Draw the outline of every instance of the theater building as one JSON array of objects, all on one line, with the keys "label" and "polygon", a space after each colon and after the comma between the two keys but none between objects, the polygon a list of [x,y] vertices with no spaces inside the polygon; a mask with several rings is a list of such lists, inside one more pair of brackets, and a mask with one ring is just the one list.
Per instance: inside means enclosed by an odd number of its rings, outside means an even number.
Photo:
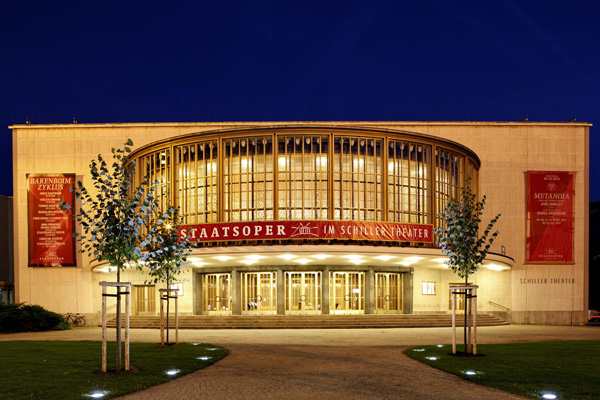
[{"label": "theater building", "polygon": [[[589,127],[588,123],[474,122],[231,122],[223,123],[164,123],[13,125],[15,301],[41,305],[58,313],[79,312],[94,318],[101,308],[101,281],[115,280],[114,268],[86,257],[69,235],[80,228],[56,212],[56,202],[77,179],[91,187],[89,161],[100,153],[108,159],[112,147],[119,147],[131,137],[138,181],[146,174],[155,185],[162,206],[180,206],[185,232],[197,243],[179,284],[179,313],[187,315],[271,315],[344,314],[432,314],[449,312],[450,287],[464,282],[443,263],[447,259],[435,243],[433,229],[440,224],[439,213],[450,198],[456,197],[468,178],[477,194],[488,196],[483,221],[502,213],[496,228],[501,232],[485,262],[469,280],[479,286],[478,310],[506,318],[513,323],[580,325],[587,321],[588,295],[588,245]],[[132,281],[134,315],[156,315],[160,285],[146,284],[148,276],[132,268],[122,273],[122,280]]]}]

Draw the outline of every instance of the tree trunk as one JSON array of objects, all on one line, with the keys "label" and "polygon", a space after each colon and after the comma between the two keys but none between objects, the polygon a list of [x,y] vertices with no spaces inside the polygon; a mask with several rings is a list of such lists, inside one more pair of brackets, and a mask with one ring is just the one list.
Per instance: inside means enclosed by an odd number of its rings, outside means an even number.
[{"label": "tree trunk", "polygon": [[[468,318],[469,306],[468,308],[469,303],[468,296],[468,291],[466,288],[464,291],[465,295],[464,296],[464,354],[468,354],[469,351],[467,341],[467,336]],[[468,276],[466,276],[465,279],[465,286],[468,286]]]},{"label": "tree trunk", "polygon": [[[166,321],[166,341],[167,347],[169,344],[169,309],[170,293],[171,292],[167,291],[167,302]],[[170,289],[170,285],[168,269],[167,271],[167,277],[166,281],[168,290]]]},{"label": "tree trunk", "polygon": [[[121,328],[122,330],[121,323],[121,291],[120,286],[117,286],[117,290],[116,319],[116,371],[117,373],[121,371]],[[121,269],[117,268],[117,282],[120,282],[120,270]]]}]

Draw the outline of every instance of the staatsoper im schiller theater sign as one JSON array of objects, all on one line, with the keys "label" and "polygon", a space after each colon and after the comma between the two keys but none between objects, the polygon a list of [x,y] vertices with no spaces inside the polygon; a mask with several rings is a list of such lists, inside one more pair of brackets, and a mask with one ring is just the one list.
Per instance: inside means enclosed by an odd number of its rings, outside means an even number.
[{"label": "staatsoper im schiller theater sign", "polygon": [[433,243],[433,226],[424,224],[413,224],[381,222],[345,221],[269,221],[261,222],[221,223],[189,225],[182,226],[178,233],[181,237],[188,235],[192,242],[234,241],[249,240],[319,239],[361,240]]}]

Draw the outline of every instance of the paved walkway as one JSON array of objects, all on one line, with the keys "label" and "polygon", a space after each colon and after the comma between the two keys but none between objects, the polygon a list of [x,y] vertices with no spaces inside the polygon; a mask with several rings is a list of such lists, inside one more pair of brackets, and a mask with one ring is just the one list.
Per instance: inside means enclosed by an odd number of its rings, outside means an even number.
[{"label": "paved walkway", "polygon": [[[146,399],[276,399],[453,399],[460,400],[479,399],[523,399],[518,396],[480,386],[414,361],[403,354],[404,350],[413,346],[451,342],[451,330],[447,328],[405,328],[401,329],[292,330],[180,330],[180,341],[205,342],[230,348],[231,352],[229,356],[210,367],[152,388],[123,397],[127,400]],[[511,326],[483,327],[478,329],[478,343],[496,343],[559,340],[600,340],[600,327]],[[101,336],[100,328],[80,328],[69,331],[0,335],[0,340],[99,340]],[[136,330],[131,333],[132,341],[147,342],[159,342],[159,330]]]}]

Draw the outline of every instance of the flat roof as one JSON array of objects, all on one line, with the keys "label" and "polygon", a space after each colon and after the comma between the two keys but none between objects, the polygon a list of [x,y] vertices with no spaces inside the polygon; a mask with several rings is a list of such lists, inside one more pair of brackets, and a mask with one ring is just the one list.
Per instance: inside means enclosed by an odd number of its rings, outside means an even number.
[{"label": "flat roof", "polygon": [[364,125],[377,126],[402,125],[407,126],[522,126],[573,126],[590,127],[594,124],[586,122],[544,122],[518,121],[510,122],[488,121],[484,122],[478,121],[249,121],[227,122],[144,122],[122,123],[80,123],[50,124],[17,124],[8,126],[9,129],[46,129],[51,128],[74,129],[83,127],[88,128],[149,127],[174,127],[197,126],[249,126],[264,127],[267,125],[275,126],[302,125],[319,125],[324,127],[329,126],[335,127],[340,126]]}]

